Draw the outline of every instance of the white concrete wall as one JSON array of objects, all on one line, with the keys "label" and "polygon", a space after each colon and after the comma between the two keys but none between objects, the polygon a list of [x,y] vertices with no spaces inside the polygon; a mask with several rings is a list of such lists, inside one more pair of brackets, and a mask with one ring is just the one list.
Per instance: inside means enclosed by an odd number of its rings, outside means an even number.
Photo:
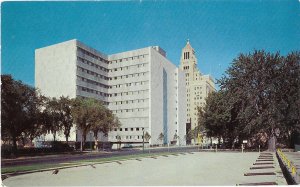
[{"label": "white concrete wall", "polygon": [[[180,117],[178,118],[178,107],[176,103],[178,91],[177,88],[177,67],[173,64],[154,49],[149,48],[151,56],[151,86],[150,101],[151,105],[150,110],[150,129],[152,138],[151,139],[151,144],[162,144],[158,139],[160,133],[164,133],[165,137],[164,143],[169,143],[174,140],[174,136],[177,130],[177,136],[179,131],[184,132],[182,129],[178,129],[179,119],[181,124],[183,119]],[[182,75],[180,75],[180,81],[182,84]],[[164,132],[164,125],[168,132]],[[186,108],[186,104],[184,104],[183,107]],[[186,120],[184,114],[183,116],[184,120]],[[182,93],[179,94],[182,95]]]},{"label": "white concrete wall", "polygon": [[56,97],[58,98],[63,95],[72,98],[76,98],[76,40],[69,41],[46,47],[35,50],[35,87],[41,90],[41,93],[49,97]]},{"label": "white concrete wall", "polygon": [[178,68],[177,69],[177,88],[178,86],[177,93],[177,109],[178,107],[177,116],[177,125],[179,140],[178,144],[182,145],[186,145],[186,139],[185,137],[186,133],[187,109],[187,105],[186,96],[187,98],[186,92],[186,88],[185,73]]}]

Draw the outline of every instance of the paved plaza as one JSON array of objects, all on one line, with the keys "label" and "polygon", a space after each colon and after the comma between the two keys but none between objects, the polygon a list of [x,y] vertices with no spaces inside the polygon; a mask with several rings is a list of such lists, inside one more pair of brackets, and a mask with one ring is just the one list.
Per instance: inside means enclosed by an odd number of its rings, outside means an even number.
[{"label": "paved plaza", "polygon": [[213,152],[195,152],[193,153],[188,153],[164,156],[160,156],[152,158],[143,158],[110,163],[96,164],[92,166],[86,166],[60,170],[57,174],[53,174],[53,171],[42,172],[22,175],[8,178],[3,181],[6,186],[14,186],[94,186],[121,185],[132,186],[137,185],[141,186],[150,185],[158,185],[162,186],[177,185],[232,185],[249,183],[254,182],[277,182],[277,184],[285,184],[285,179],[281,176],[277,161],[273,164],[275,175],[270,176],[248,177],[243,174],[249,172],[249,169],[261,154],[256,152],[245,153]]}]

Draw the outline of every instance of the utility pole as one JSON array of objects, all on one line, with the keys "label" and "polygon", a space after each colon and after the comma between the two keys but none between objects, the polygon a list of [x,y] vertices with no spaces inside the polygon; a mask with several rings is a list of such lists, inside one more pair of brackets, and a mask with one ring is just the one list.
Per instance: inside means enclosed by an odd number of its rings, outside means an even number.
[{"label": "utility pole", "polygon": [[145,139],[144,134],[144,128],[142,129],[143,131],[143,154],[144,152],[144,137]]}]

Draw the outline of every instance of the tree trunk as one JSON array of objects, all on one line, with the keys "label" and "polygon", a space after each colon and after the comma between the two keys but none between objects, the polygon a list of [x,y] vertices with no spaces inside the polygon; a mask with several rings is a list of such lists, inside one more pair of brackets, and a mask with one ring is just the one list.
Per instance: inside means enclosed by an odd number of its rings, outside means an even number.
[{"label": "tree trunk", "polygon": [[13,136],[12,139],[13,143],[12,156],[12,157],[16,157],[17,153],[17,140],[15,136]]},{"label": "tree trunk", "polygon": [[95,146],[95,150],[98,150],[98,132],[94,132]]},{"label": "tree trunk", "polygon": [[53,140],[55,143],[56,139],[56,131],[54,131],[53,134]]},{"label": "tree trunk", "polygon": [[25,146],[25,139],[22,135],[22,142],[24,148]]},{"label": "tree trunk", "polygon": [[82,133],[81,138],[81,145],[80,150],[83,151],[84,149],[84,135]]},{"label": "tree trunk", "polygon": [[68,145],[68,136],[66,134],[66,142]]}]

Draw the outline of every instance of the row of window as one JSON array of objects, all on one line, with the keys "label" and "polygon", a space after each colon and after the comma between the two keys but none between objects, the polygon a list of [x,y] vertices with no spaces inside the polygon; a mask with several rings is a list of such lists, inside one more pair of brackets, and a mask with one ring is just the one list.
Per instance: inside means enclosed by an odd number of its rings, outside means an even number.
[{"label": "row of window", "polygon": [[137,99],[135,100],[129,100],[117,101],[110,104],[113,104],[118,105],[127,104],[142,103],[146,101],[147,100],[149,99]]},{"label": "row of window", "polygon": [[[131,78],[135,77],[144,76],[148,74],[148,72],[142,72],[141,73],[127,74],[128,75],[115,76],[113,79],[115,80],[122,79],[125,78],[123,79],[127,78]],[[112,78],[109,79],[112,80]]]},{"label": "row of window", "polygon": [[114,131],[123,131],[123,130],[124,129],[124,131],[128,131],[128,130],[133,131],[139,131],[143,129],[139,127],[136,127],[134,128],[121,128],[117,129],[119,128],[114,128]]},{"label": "row of window", "polygon": [[190,55],[190,53],[188,52],[184,52],[184,59],[189,59]]},{"label": "row of window", "polygon": [[111,97],[112,95],[113,94],[108,94],[100,91],[89,88],[84,87],[80,86],[77,86],[77,89],[83,91],[90,93],[96,94],[102,96],[107,97]]},{"label": "row of window", "polygon": [[86,69],[79,66],[77,66],[78,71],[80,71],[94,76],[97,77],[103,78],[105,80],[109,80],[109,78],[96,72],[89,70]]},{"label": "row of window", "polygon": [[121,113],[136,112],[143,112],[148,110],[148,108],[135,108],[133,109],[125,109],[117,110],[113,110],[111,111],[115,114]]},{"label": "row of window", "polygon": [[[122,67],[110,69],[110,72],[113,72],[125,70],[129,70],[129,66],[126,66]],[[146,66],[147,65],[149,64],[147,63],[144,63],[136,65],[131,65],[130,68],[134,67],[141,68]]]},{"label": "row of window", "polygon": [[114,96],[119,96],[132,95],[147,94],[149,90],[147,89],[148,90],[143,90],[133,91],[123,92],[111,94]]},{"label": "row of window", "polygon": [[87,82],[87,83],[99,86],[103,88],[107,88],[107,89],[111,87],[112,86],[108,86],[106,85],[93,80],[88,79],[77,75],[77,78],[82,81]]},{"label": "row of window", "polygon": [[113,88],[124,88],[134,86],[145,85],[150,81],[137,81],[139,82],[134,82],[122,84],[119,84],[111,86]]},{"label": "row of window", "polygon": [[[135,136],[131,135],[133,136],[120,136],[121,139],[143,139],[143,136],[142,135],[138,136],[140,135]],[[115,136],[115,139],[118,140],[118,136]]]},{"label": "row of window", "polygon": [[88,51],[80,47],[77,47],[78,51],[85,55],[89,56],[106,64],[110,63],[109,62],[103,58]]},{"label": "row of window", "polygon": [[84,63],[82,64],[86,64],[101,70],[105,72],[109,72],[109,70],[108,69],[104,67],[94,63],[90,61],[80,57],[77,57],[77,59],[78,61]]},{"label": "row of window", "polygon": [[148,54],[143,54],[141,55],[140,55],[129,57],[124,58],[110,61],[110,64],[121,62],[126,61],[137,59],[141,59],[146,57],[147,55]]}]

